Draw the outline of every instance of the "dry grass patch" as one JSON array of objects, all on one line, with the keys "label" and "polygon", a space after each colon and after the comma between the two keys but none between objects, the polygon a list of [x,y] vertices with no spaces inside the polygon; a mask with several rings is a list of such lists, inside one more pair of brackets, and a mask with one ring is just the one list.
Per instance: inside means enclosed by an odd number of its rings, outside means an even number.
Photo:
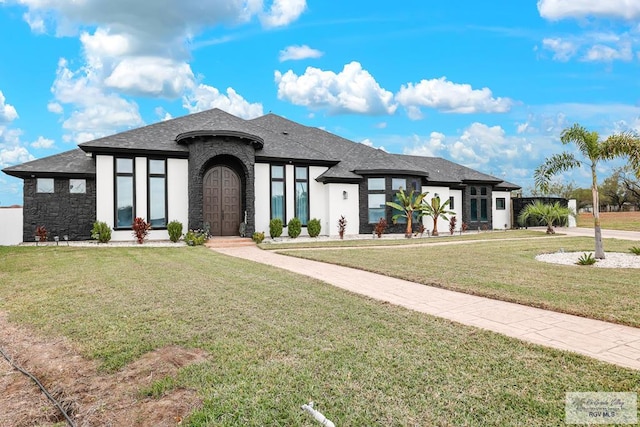
[{"label": "dry grass patch", "polygon": [[[640,231],[640,211],[636,212],[600,212],[601,228],[608,229],[630,231]],[[591,213],[580,213],[577,218],[577,227],[583,227],[592,228],[594,227],[593,216]]]}]

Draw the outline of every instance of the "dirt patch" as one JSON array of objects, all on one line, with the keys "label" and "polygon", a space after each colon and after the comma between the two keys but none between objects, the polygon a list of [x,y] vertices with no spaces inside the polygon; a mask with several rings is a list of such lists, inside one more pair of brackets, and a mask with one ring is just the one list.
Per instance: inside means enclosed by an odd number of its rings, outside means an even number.
[{"label": "dirt patch", "polygon": [[[181,367],[206,360],[208,354],[199,350],[188,350],[175,346],[163,348],[147,354],[116,373],[108,374],[98,372],[98,365],[95,361],[84,359],[70,341],[64,339],[54,340],[42,338],[29,329],[9,323],[5,314],[0,313],[0,347],[20,366],[35,376],[71,415],[72,419],[77,426],[179,426],[183,418],[202,404],[194,390],[176,389],[159,398],[147,398],[140,395],[139,390],[150,385],[156,380],[169,376],[174,376]],[[13,368],[4,358],[0,357],[0,426],[49,426],[66,421],[33,381]]]}]

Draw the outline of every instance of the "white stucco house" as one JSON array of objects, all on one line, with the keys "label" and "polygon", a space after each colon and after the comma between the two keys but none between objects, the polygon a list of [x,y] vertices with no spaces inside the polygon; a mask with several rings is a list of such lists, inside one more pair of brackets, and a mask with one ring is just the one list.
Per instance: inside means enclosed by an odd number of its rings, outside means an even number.
[{"label": "white stucco house", "polygon": [[[300,218],[304,227],[311,218],[320,219],[323,235],[338,235],[338,219],[343,215],[347,220],[346,234],[371,234],[379,218],[385,217],[390,225],[389,232],[404,232],[404,224],[391,225],[392,209],[384,205],[400,188],[429,192],[429,198],[437,194],[443,200],[450,200],[460,225],[464,220],[470,229],[511,227],[511,194],[518,186],[441,158],[392,154],[351,141],[317,128],[305,126],[271,113],[251,120],[240,119],[217,108],[158,123],[80,144],[77,149],[3,169],[4,173],[24,179],[24,241],[32,241],[35,228],[42,224],[52,233],[75,240],[89,239],[93,221],[103,221],[113,228],[112,240],[132,240],[131,225],[135,217],[143,217],[153,225],[149,239],[168,239],[166,224],[174,220],[182,222],[185,228],[198,229],[207,224],[214,236],[238,235],[240,223],[245,222],[248,236],[255,231],[268,231],[270,219],[280,217],[285,225],[293,217]],[[449,227],[443,219],[438,228],[443,232]],[[426,229],[433,228],[430,219],[424,218]]]}]

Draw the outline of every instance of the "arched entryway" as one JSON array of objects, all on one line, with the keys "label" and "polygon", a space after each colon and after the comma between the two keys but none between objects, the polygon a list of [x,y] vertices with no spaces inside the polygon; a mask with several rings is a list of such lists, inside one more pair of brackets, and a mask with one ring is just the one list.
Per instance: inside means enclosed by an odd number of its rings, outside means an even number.
[{"label": "arched entryway", "polygon": [[211,236],[231,236],[238,235],[240,223],[243,221],[241,192],[241,181],[239,176],[232,168],[222,165],[216,165],[208,170],[204,175],[203,184],[203,219],[205,224],[209,224]]}]

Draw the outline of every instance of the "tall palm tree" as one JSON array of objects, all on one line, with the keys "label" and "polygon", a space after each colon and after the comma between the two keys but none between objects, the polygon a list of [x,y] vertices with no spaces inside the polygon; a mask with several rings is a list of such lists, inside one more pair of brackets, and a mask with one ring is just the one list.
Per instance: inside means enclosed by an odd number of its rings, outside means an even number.
[{"label": "tall palm tree", "polygon": [[595,242],[595,258],[604,259],[605,255],[602,242],[599,211],[599,199],[596,170],[599,161],[621,156],[628,157],[631,165],[636,169],[636,173],[640,175],[640,139],[634,135],[627,133],[615,134],[609,137],[604,141],[600,141],[598,133],[589,131],[578,124],[574,124],[573,126],[562,131],[560,140],[564,144],[574,143],[580,153],[585,158],[581,162],[574,154],[566,152],[554,155],[546,159],[544,163],[536,169],[534,175],[536,187],[546,192],[554,175],[579,167],[584,163],[590,167],[592,176],[592,194]]},{"label": "tall palm tree", "polygon": [[448,215],[455,214],[455,212],[447,209],[451,200],[446,200],[443,204],[440,203],[440,197],[437,195],[431,199],[431,203],[426,203],[422,204],[421,209],[421,215],[425,215],[431,217],[433,220],[433,227],[432,236],[438,236],[439,234],[437,227],[438,218],[441,217],[445,220],[449,220]]},{"label": "tall palm tree", "polygon": [[412,235],[412,221],[414,212],[419,211],[421,206],[423,205],[423,200],[428,193],[426,192],[415,195],[415,190],[412,190],[408,195],[402,188],[395,194],[397,202],[386,202],[386,205],[400,212],[392,216],[392,222],[395,224],[399,218],[406,218],[407,222],[407,225],[405,233],[405,237],[410,238]]},{"label": "tall palm tree", "polygon": [[518,217],[518,220],[521,225],[525,224],[530,217],[542,224],[548,225],[547,226],[546,234],[555,234],[553,227],[555,221],[563,225],[567,224],[569,215],[575,216],[575,214],[570,208],[561,206],[559,202],[555,202],[554,204],[546,204],[538,200],[526,206],[521,212]]}]

